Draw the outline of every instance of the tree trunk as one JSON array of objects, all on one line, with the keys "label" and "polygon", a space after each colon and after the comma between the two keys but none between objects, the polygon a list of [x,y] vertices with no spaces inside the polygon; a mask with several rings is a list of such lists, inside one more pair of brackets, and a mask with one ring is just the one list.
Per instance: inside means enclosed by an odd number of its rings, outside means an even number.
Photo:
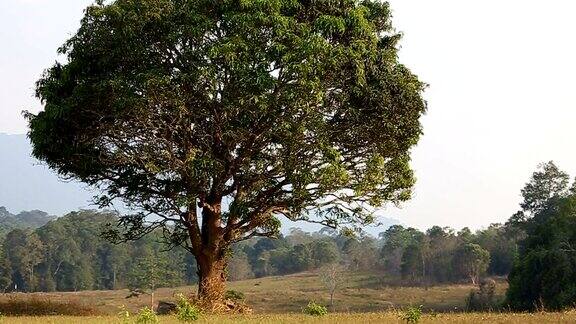
[{"label": "tree trunk", "polygon": [[34,271],[33,267],[31,267],[29,273],[29,292],[33,292],[34,290],[33,277],[34,279]]},{"label": "tree trunk", "polygon": [[221,227],[221,197],[209,198],[202,211],[201,241],[196,244],[195,258],[197,262],[199,282],[198,287],[198,297],[209,305],[215,305],[224,300],[226,284],[226,253],[228,245],[223,236],[223,231]]},{"label": "tree trunk", "polygon": [[113,278],[112,289],[115,290],[117,289],[116,280],[116,268],[114,268],[113,273]]},{"label": "tree trunk", "polygon": [[334,295],[335,291],[333,291],[335,290],[331,291],[330,296],[330,307],[332,311],[334,307],[334,305],[333,299]]},{"label": "tree trunk", "polygon": [[203,256],[197,257],[199,281],[198,292],[199,298],[211,304],[214,304],[220,302],[224,299],[226,288],[226,259],[222,256],[218,256],[219,253],[213,253],[213,254],[207,257]]}]

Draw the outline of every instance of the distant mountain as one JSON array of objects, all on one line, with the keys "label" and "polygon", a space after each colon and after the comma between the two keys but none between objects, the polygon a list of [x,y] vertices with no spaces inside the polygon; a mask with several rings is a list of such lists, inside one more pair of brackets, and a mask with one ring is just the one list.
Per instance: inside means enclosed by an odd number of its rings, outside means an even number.
[{"label": "distant mountain", "polygon": [[12,135],[0,134],[0,206],[4,206],[15,213],[23,210],[40,209],[54,215],[61,215],[80,208],[93,208],[90,203],[93,194],[86,190],[83,185],[73,182],[65,182],[60,180],[57,175],[31,156],[31,147],[26,135]]},{"label": "distant mountain", "polygon": [[39,210],[27,211],[20,212],[20,213],[15,215],[10,213],[5,207],[0,207],[0,237],[4,237],[7,233],[14,229],[24,229],[28,228],[35,229],[40,227],[44,225],[57,217],[51,216],[47,213]]}]

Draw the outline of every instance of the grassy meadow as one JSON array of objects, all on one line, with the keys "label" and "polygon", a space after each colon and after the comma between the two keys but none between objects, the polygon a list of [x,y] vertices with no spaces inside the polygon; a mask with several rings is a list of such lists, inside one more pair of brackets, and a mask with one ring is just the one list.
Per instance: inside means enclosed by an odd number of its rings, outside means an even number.
[{"label": "grassy meadow", "polygon": [[[428,287],[391,287],[384,284],[379,277],[369,274],[349,274],[335,296],[335,306],[329,315],[318,318],[302,314],[302,308],[311,300],[327,305],[330,297],[315,273],[303,273],[282,277],[272,277],[231,282],[228,288],[245,293],[246,303],[253,308],[254,313],[249,315],[207,315],[196,323],[402,323],[406,323],[400,318],[401,310],[406,307],[422,305],[425,313],[420,323],[479,323],[483,322],[496,323],[576,323],[576,311],[557,313],[523,313],[519,314],[507,313],[463,313],[466,298],[473,286],[469,285],[451,285]],[[2,323],[122,323],[117,313],[124,307],[134,313],[150,303],[150,295],[130,298],[125,298],[130,294],[126,289],[115,291],[89,291],[62,293],[6,294],[0,296],[0,301],[13,300],[49,300],[53,302],[70,302],[93,308],[99,315],[79,317],[69,316],[17,317],[3,317]],[[157,289],[155,300],[171,301],[176,293],[190,293],[196,290],[194,286],[186,287]],[[159,316],[160,323],[176,323],[180,322],[173,316]],[[502,297],[506,289],[506,282],[500,281],[497,285],[497,295]]]},{"label": "grassy meadow", "polygon": [[[409,306],[423,306],[424,311],[447,312],[459,312],[465,308],[465,299],[473,287],[472,285],[441,285],[428,288],[416,287],[390,287],[382,283],[379,276],[355,273],[347,275],[335,295],[333,312],[380,312],[394,310]],[[288,276],[259,278],[229,283],[228,288],[244,293],[248,305],[253,309],[255,314],[270,314],[301,313],[302,308],[310,301],[315,301],[321,304],[329,304],[329,295],[316,273],[307,272]],[[117,290],[113,291],[85,291],[62,293],[3,294],[0,301],[12,298],[19,299],[48,299],[55,302],[71,302],[89,306],[104,315],[116,315],[124,305],[130,312],[136,312],[143,307],[150,305],[150,295],[142,295],[138,297],[126,298],[129,294],[129,290]],[[170,301],[174,300],[173,296],[179,293],[189,294],[197,291],[195,286],[174,288],[159,288],[155,294],[155,301],[161,300]],[[497,295],[503,296],[506,289],[505,281],[497,284]]]}]

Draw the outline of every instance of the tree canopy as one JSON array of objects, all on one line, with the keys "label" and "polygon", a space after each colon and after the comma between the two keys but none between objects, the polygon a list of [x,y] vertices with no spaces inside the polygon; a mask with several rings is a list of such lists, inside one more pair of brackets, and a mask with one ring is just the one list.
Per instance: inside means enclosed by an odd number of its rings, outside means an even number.
[{"label": "tree canopy", "polygon": [[38,82],[36,92],[45,109],[36,115],[28,114],[33,154],[63,176],[78,179],[103,190],[98,202],[104,206],[117,199],[142,212],[123,219],[125,239],[133,239],[163,227],[171,243],[186,247],[198,259],[201,295],[211,290],[218,299],[224,290],[208,287],[208,283],[225,276],[226,252],[232,243],[255,236],[277,235],[280,216],[335,226],[356,226],[374,222],[372,211],[388,202],[399,202],[409,199],[414,180],[408,158],[422,131],[419,119],[426,107],[422,94],[425,85],[397,59],[399,35],[393,30],[388,3],[370,0],[320,1],[268,0],[264,1],[118,0],[107,3],[100,1],[87,8],[79,31],[58,50],[68,59],[49,68]]},{"label": "tree canopy", "polygon": [[576,251],[576,193],[568,188],[569,176],[550,162],[539,166],[539,170],[534,173],[531,180],[522,191],[525,201],[537,201],[531,205],[532,217],[525,219],[521,224],[525,234],[519,245],[519,254],[509,276],[510,285],[507,294],[508,302],[512,308],[520,310],[550,309],[557,310],[572,307],[576,298]]}]

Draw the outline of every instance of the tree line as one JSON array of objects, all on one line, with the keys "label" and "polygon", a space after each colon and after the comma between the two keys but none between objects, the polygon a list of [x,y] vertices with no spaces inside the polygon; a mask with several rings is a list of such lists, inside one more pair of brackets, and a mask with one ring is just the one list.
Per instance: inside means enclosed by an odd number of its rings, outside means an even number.
[{"label": "tree line", "polygon": [[350,271],[363,271],[381,275],[383,282],[400,285],[417,285],[456,282],[468,282],[477,283],[479,278],[485,275],[496,276],[506,276],[511,269],[517,250],[517,242],[509,236],[509,224],[493,224],[487,228],[473,233],[467,228],[457,232],[452,228],[435,226],[423,232],[414,228],[395,225],[391,227],[376,238],[369,235],[363,235],[352,237],[327,229],[314,233],[306,233],[299,229],[293,229],[289,235],[276,240],[265,238],[236,245],[229,267],[230,279],[237,280],[274,275],[282,275],[317,269],[325,265],[336,263],[343,265]]},{"label": "tree line", "polygon": [[[452,229],[435,226],[424,232],[399,225],[392,226],[377,238],[369,235],[349,236],[328,228],[312,234],[293,227],[289,234],[276,238],[257,238],[237,243],[230,251],[232,256],[227,267],[228,280],[239,280],[276,275],[283,275],[314,270],[329,264],[341,264],[351,271],[364,271],[381,275],[390,284],[430,284],[442,282],[476,281],[482,275],[507,275],[517,249],[514,239],[510,239],[510,225],[494,225],[473,234],[468,228],[457,232]],[[197,267],[194,258],[178,245],[168,250],[162,242],[164,236],[158,231],[141,239],[120,244],[113,244],[102,237],[103,230],[118,219],[116,213],[83,210],[66,215],[35,229],[13,229],[3,238],[0,259],[0,288],[4,291],[65,291],[123,289],[152,289],[157,287],[193,284],[197,282]]]},{"label": "tree line", "polygon": [[117,214],[112,212],[86,211],[72,213],[49,222],[45,225],[34,230],[17,228],[7,233],[2,242],[0,253],[0,287],[2,291],[62,291],[101,290],[127,288],[143,288],[142,276],[150,277],[151,273],[160,271],[163,275],[159,280],[157,286],[184,285],[196,282],[196,267],[192,256],[179,247],[167,250],[158,242],[161,237],[158,233],[133,242],[122,244],[113,244],[102,238],[101,234],[106,225],[117,220]]}]

